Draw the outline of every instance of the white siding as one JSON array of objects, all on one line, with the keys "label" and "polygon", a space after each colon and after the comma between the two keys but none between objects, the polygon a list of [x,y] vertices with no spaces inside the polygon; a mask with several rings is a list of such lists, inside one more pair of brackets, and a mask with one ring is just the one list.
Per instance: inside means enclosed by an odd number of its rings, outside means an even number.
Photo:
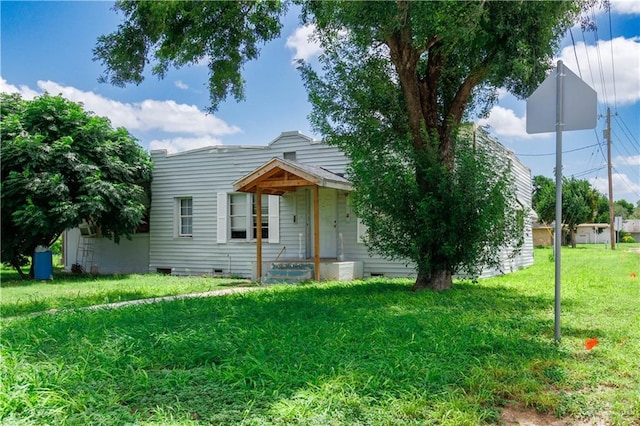
[{"label": "white siding", "polygon": [[93,237],[89,238],[81,237],[79,229],[75,228],[64,232],[64,256],[65,270],[71,272],[73,264],[79,264],[85,272],[104,274],[117,274],[144,273],[148,271],[149,257],[149,234],[135,234],[129,239],[122,237],[119,244],[115,244],[111,239]]},{"label": "white siding", "polygon": [[[120,246],[123,266],[134,252],[146,254],[146,261],[135,260],[136,265],[143,261],[147,271],[169,270],[176,275],[225,274],[251,277],[254,271],[256,255],[256,242],[230,240],[228,232],[228,193],[233,192],[232,183],[275,157],[283,158],[285,152],[296,152],[296,161],[320,166],[334,173],[341,174],[345,172],[348,161],[338,149],[313,140],[297,132],[284,132],[267,146],[217,146],[169,155],[164,151],[151,151],[154,165],[150,219],[150,233],[133,246],[125,245]],[[312,257],[311,192],[307,187],[280,197],[269,197],[269,239],[263,243],[263,258],[267,263],[280,255],[280,260]],[[347,191],[338,191],[337,212],[338,252],[344,260],[359,260],[363,262],[364,276],[381,275],[392,277],[416,277],[415,267],[407,262],[393,262],[368,253],[366,245],[358,241],[358,220],[351,207]],[[531,205],[531,172],[509,151],[485,136],[483,130],[478,130],[478,138],[495,145],[496,153],[511,162],[520,201],[529,212]],[[180,238],[176,231],[176,199],[190,197],[193,203],[193,236]],[[502,272],[508,272],[534,263],[531,224],[527,219],[525,241],[521,255],[513,260],[505,258]],[[501,271],[485,271],[485,275],[495,274]],[[144,238],[148,249],[141,245]]]}]

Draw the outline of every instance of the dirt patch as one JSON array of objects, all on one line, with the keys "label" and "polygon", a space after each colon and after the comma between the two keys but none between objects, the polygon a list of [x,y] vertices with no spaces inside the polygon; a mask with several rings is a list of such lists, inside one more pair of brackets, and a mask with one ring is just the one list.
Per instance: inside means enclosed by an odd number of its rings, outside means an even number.
[{"label": "dirt patch", "polygon": [[527,408],[516,406],[509,406],[504,409],[501,415],[501,419],[504,425],[511,426],[567,426],[570,424],[549,414],[543,414],[538,412],[532,408]]},{"label": "dirt patch", "polygon": [[599,419],[591,421],[585,421],[570,419],[560,419],[550,414],[539,413],[534,408],[525,408],[521,406],[508,406],[503,411],[501,415],[502,423],[507,426],[605,426],[607,423]]}]

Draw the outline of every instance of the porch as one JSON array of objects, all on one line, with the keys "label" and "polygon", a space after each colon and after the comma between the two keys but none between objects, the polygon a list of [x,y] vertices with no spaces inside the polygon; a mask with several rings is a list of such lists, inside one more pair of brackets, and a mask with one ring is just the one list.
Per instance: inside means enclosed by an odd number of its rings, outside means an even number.
[{"label": "porch", "polygon": [[[261,212],[261,194],[267,194],[281,196],[287,193],[295,192],[302,188],[310,188],[312,192],[312,209],[313,213],[311,219],[312,227],[313,259],[272,262],[263,260],[262,245],[262,221],[260,213],[256,215],[256,258],[253,276],[255,280],[281,280],[295,277],[300,281],[312,279],[318,281],[325,279],[338,279],[349,276],[362,276],[362,262],[347,262],[339,261],[335,258],[325,261],[321,256],[321,204],[328,204],[321,201],[320,188],[324,190],[330,190],[334,193],[338,190],[347,193],[353,189],[350,182],[342,176],[316,166],[278,158],[274,158],[247,175],[233,183],[234,191],[256,193],[256,204],[255,211]],[[336,219],[327,225],[334,230],[335,238],[334,245],[337,245]]]},{"label": "porch", "polygon": [[[356,260],[352,261],[327,258],[321,258],[319,261],[319,275],[317,280],[315,272],[316,264],[315,259],[285,259],[274,261],[262,261],[262,268],[264,273],[259,281],[264,284],[289,283],[293,284],[302,282],[315,280],[324,281],[349,281],[363,277],[364,261]],[[257,263],[253,263],[253,279],[257,281],[258,279]]]}]

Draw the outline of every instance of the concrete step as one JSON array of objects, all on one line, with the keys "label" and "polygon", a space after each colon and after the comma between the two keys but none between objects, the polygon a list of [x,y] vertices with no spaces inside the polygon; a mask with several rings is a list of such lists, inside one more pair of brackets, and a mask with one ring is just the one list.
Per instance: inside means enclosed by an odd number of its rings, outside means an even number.
[{"label": "concrete step", "polygon": [[275,262],[271,264],[271,270],[314,270],[314,263],[286,262]]},{"label": "concrete step", "polygon": [[292,284],[312,280],[314,276],[313,269],[313,264],[311,269],[307,268],[301,269],[294,269],[274,268],[267,271],[266,277],[263,277],[261,281],[263,284],[286,283],[290,283]]}]

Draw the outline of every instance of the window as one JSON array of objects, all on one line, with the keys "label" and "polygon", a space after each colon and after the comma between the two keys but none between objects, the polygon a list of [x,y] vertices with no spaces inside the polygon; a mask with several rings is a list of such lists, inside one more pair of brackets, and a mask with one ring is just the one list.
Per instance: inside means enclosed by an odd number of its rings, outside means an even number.
[{"label": "window", "polygon": [[231,239],[246,239],[247,235],[247,211],[246,204],[247,194],[231,194],[229,197]]},{"label": "window", "polygon": [[[244,240],[251,239],[257,239],[257,219],[255,195],[242,193],[243,194],[229,194],[229,201],[230,236],[232,240]],[[268,206],[269,200],[267,195],[262,195],[261,215],[262,219],[262,238],[268,239],[269,235],[268,210]],[[251,206],[251,214],[248,213],[248,206]],[[250,228],[252,233],[247,232]]]},{"label": "window", "polygon": [[[257,207],[255,201],[255,194],[241,193],[234,193],[228,194],[221,191],[218,195],[217,208],[217,243],[225,243],[229,240],[234,242],[245,241],[254,241],[257,237]],[[262,239],[270,243],[279,243],[279,196],[262,195],[261,204]]]},{"label": "window", "polygon": [[177,203],[178,213],[178,236],[183,237],[191,237],[193,234],[193,209],[192,198],[180,198]]},{"label": "window", "polygon": [[294,151],[290,152],[285,152],[283,153],[283,157],[285,160],[296,161],[296,152]]},{"label": "window", "polygon": [[[263,239],[269,239],[269,200],[268,195],[261,195],[261,214],[262,236]],[[252,195],[252,238],[257,239],[257,214],[256,210],[257,208],[256,199],[255,195]]]}]

